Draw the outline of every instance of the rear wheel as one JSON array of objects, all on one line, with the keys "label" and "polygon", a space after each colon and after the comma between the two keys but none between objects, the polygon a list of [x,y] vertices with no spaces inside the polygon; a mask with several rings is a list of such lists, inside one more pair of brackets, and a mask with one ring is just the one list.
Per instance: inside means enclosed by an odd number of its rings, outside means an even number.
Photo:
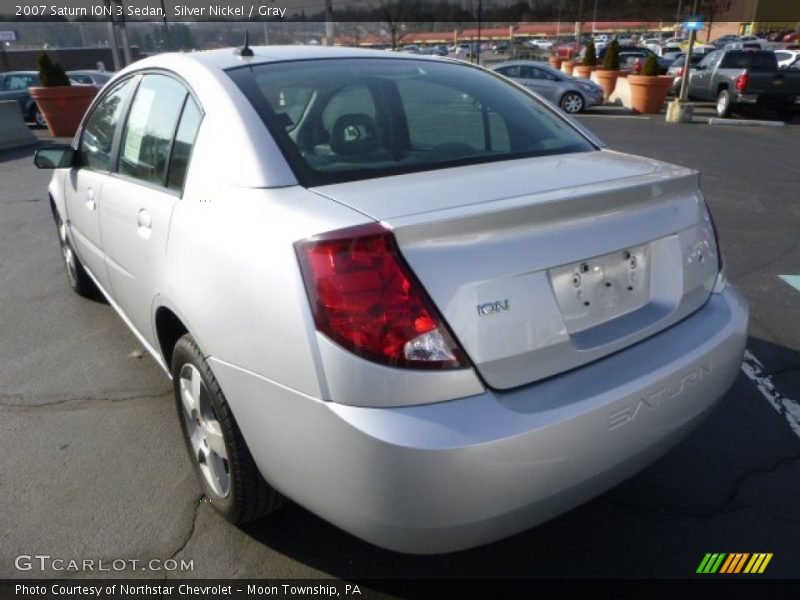
[{"label": "rear wheel", "polygon": [[286,501],[279,493],[268,485],[261,475],[244,440],[223,393],[208,364],[206,358],[189,333],[179,339],[173,351],[171,368],[175,398],[186,446],[205,495],[217,511],[230,522],[240,525],[280,508]]},{"label": "rear wheel", "polygon": [[42,113],[38,107],[38,106],[34,105],[33,110],[33,120],[38,127],[42,128],[46,128],[47,124]]},{"label": "rear wheel", "polygon": [[719,118],[727,118],[732,114],[731,103],[731,97],[729,91],[725,89],[719,91],[717,99],[716,112]]},{"label": "rear wheel", "polygon": [[91,278],[86,271],[75,253],[68,235],[67,228],[65,224],[54,209],[54,216],[56,223],[58,234],[60,247],[69,285],[76,293],[84,297],[91,298],[97,298],[100,296],[99,291]]},{"label": "rear wheel", "polygon": [[584,107],[584,102],[582,96],[575,92],[567,92],[562,97],[560,101],[560,106],[566,113],[573,114],[580,112]]},{"label": "rear wheel", "polygon": [[781,108],[776,111],[779,119],[787,122],[792,120],[794,113],[793,109],[789,108]]}]

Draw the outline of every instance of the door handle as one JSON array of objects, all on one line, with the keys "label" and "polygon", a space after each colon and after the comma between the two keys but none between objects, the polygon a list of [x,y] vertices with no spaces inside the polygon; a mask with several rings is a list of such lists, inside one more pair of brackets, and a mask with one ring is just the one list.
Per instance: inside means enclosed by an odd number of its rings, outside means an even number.
[{"label": "door handle", "polygon": [[150,213],[145,209],[140,209],[137,218],[137,231],[140,237],[146,240],[150,238],[152,231],[152,225]]},{"label": "door handle", "polygon": [[94,197],[94,192],[92,188],[87,188],[86,193],[86,205],[89,210],[96,210],[96,203]]},{"label": "door handle", "polygon": [[137,222],[138,228],[150,230],[152,226],[151,217],[149,213],[146,209],[141,209],[138,214]]}]

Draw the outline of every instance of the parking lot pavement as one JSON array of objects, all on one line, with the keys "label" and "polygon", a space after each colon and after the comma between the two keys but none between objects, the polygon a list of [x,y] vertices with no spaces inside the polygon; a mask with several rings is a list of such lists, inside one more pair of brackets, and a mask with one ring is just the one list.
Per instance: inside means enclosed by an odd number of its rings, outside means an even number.
[{"label": "parking lot pavement", "polygon": [[[13,558],[21,554],[43,554],[70,559],[163,559],[174,557],[193,561],[193,572],[142,571],[121,573],[145,577],[328,577],[347,578],[692,577],[705,552],[774,552],[766,576],[797,577],[800,554],[795,535],[800,523],[800,438],[744,372],[719,407],[684,443],[642,473],[595,500],[535,529],[486,547],[439,557],[411,557],[384,551],[357,540],[294,505],[241,530],[226,524],[202,499],[183,447],[167,380],[107,304],[80,299],[67,288],[46,196],[47,173],[33,169],[30,150],[0,153],[0,401],[3,459],[0,464],[0,577],[70,576],[74,573],[16,571]],[[729,276],[752,302],[751,349],[782,396],[800,398],[800,293],[777,276],[800,273],[800,177],[795,166],[800,147],[797,129],[719,128],[668,125],[660,119],[584,119],[614,149],[641,154],[697,168],[721,233]],[[391,583],[372,582],[369,586],[392,593]]]}]

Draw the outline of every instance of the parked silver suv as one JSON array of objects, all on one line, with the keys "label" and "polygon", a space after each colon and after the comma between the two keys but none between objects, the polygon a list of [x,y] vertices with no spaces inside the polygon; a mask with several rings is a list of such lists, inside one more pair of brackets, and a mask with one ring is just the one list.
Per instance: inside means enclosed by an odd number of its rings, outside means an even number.
[{"label": "parked silver suv", "polygon": [[513,534],[560,513],[626,479],[672,447],[708,413],[735,379],[745,347],[748,305],[725,278],[713,224],[693,170],[611,151],[538,97],[484,69],[453,60],[342,49],[268,48],[152,56],[120,72],[97,96],[71,146],[49,146],[36,153],[37,166],[56,169],[48,190],[70,284],[81,295],[101,291],[171,379],[186,442],[207,498],[230,522],[243,523],[279,507],[286,496],[349,532],[381,546],[405,552],[434,553],[466,548]]}]

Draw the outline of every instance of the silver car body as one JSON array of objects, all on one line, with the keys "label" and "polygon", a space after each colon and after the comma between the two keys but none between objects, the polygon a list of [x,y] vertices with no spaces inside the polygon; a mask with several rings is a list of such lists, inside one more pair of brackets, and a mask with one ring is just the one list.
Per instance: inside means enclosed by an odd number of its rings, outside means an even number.
[{"label": "silver car body", "polygon": [[[442,169],[308,188],[302,187],[253,106],[232,82],[225,69],[250,64],[332,57],[388,58],[385,52],[269,46],[247,60],[225,51],[159,56],[141,60],[117,75],[115,81],[153,68],[176,76],[190,88],[204,111],[182,194],[167,193],[113,174],[57,169],[48,190],[82,261],[114,307],[162,367],[170,362],[163,325],[178,318],[204,351],[263,476],[282,493],[332,523],[379,546],[405,552],[436,553],[467,548],[519,532],[563,512],[631,476],[677,443],[712,409],[737,376],[746,340],[748,305],[718,270],[717,247],[696,171],[604,149]],[[424,371],[381,366],[349,352],[316,330],[293,245],[319,233],[378,222],[393,232],[403,256],[470,357],[471,367],[452,370]],[[599,305],[593,313],[583,306],[575,273],[584,272],[583,290]],[[442,60],[392,54],[389,60]],[[552,111],[567,127],[571,121]]]},{"label": "silver car body", "polygon": [[510,61],[492,67],[493,70],[516,81],[558,106],[566,94],[571,93],[579,94],[583,98],[584,108],[603,104],[604,100],[602,87],[590,80],[573,77],[551,67],[548,63],[533,61]]}]

